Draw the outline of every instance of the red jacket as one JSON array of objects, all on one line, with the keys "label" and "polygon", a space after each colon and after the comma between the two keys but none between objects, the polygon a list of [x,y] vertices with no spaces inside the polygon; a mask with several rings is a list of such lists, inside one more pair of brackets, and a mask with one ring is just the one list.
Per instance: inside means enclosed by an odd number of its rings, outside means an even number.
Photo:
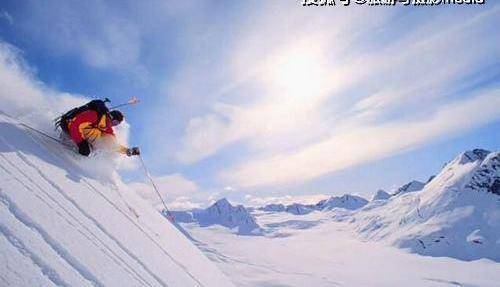
[{"label": "red jacket", "polygon": [[71,138],[78,146],[83,140],[87,140],[89,143],[93,143],[97,139],[103,136],[107,135],[114,136],[114,134],[110,118],[106,114],[98,118],[98,113],[92,110],[88,110],[78,114],[72,119],[68,122],[68,126],[69,134]]}]

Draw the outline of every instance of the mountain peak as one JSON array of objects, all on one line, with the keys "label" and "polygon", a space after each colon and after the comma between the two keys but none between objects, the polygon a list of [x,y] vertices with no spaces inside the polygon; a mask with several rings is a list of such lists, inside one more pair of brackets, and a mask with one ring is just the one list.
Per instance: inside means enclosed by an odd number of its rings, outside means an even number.
[{"label": "mountain peak", "polygon": [[190,212],[175,211],[173,212],[179,222],[198,222],[202,226],[220,225],[231,229],[236,228],[238,234],[250,235],[259,233],[260,227],[253,217],[245,207],[241,205],[234,206],[225,198],[223,198],[216,201],[216,202],[206,209],[194,210]]},{"label": "mountain peak", "polygon": [[384,190],[380,189],[379,189],[374,196],[373,195],[372,201],[377,200],[385,200],[390,198],[392,196]]},{"label": "mountain peak", "polygon": [[296,215],[302,215],[307,214],[315,210],[311,208],[310,207],[303,204],[296,203],[292,203],[294,204],[287,205],[285,211]]},{"label": "mountain peak", "polygon": [[483,190],[500,196],[500,152],[494,152],[496,153],[491,153],[483,160],[478,168],[473,174],[469,182],[465,187],[468,189],[478,191]]},{"label": "mountain peak", "polygon": [[471,162],[473,162],[479,160],[484,160],[491,152],[487,150],[481,149],[473,149],[473,150],[462,152],[458,157],[458,163],[461,164],[465,164]]},{"label": "mountain peak", "polygon": [[345,194],[340,197],[336,196],[331,196],[328,200],[321,202],[320,206],[317,206],[321,209],[325,209],[342,208],[352,210],[358,209],[362,207],[368,203],[369,202],[365,199],[361,197],[353,195],[347,194]]},{"label": "mountain peak", "polygon": [[212,206],[227,207],[233,207],[233,206],[226,198],[222,198],[218,200],[213,204],[212,205]]},{"label": "mountain peak", "polygon": [[397,195],[412,192],[419,191],[423,189],[425,185],[426,184],[416,180],[412,180],[412,181],[404,185],[397,189],[395,193],[392,195]]}]

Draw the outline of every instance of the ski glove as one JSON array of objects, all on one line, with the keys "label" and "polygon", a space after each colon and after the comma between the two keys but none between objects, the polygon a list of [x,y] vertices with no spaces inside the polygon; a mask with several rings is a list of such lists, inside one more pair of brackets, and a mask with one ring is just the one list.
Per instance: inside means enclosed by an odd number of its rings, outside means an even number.
[{"label": "ski glove", "polygon": [[126,151],[127,156],[129,156],[140,155],[140,151],[139,147],[131,147],[133,148],[128,148]]},{"label": "ski glove", "polygon": [[90,146],[87,140],[84,140],[78,144],[79,153],[84,156],[89,156],[89,155],[91,151]]}]

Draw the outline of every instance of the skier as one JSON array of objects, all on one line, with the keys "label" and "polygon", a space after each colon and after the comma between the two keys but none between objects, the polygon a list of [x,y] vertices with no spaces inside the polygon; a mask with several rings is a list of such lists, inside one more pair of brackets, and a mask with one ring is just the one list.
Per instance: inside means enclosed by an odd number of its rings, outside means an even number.
[{"label": "skier", "polygon": [[119,144],[116,139],[114,134],[113,127],[118,125],[123,121],[124,117],[122,113],[117,110],[109,111],[105,104],[107,100],[94,100],[82,106],[72,109],[60,117],[56,122],[56,127],[59,127],[65,135],[69,136],[76,145],[80,154],[84,156],[89,156],[93,147],[97,140],[106,138],[111,140],[117,151],[128,156],[139,155],[140,151],[138,147],[128,148]]}]

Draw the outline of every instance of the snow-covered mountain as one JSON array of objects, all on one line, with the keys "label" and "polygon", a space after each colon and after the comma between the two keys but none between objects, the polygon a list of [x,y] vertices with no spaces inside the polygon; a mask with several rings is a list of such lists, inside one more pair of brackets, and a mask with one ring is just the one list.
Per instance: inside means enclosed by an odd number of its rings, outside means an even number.
[{"label": "snow-covered mountain", "polygon": [[331,210],[335,208],[340,208],[350,210],[355,210],[365,206],[368,202],[367,200],[359,196],[346,194],[340,197],[335,196],[323,201],[321,201],[316,205],[319,210]]},{"label": "snow-covered mountain", "polygon": [[407,193],[418,191],[422,190],[426,184],[419,181],[414,180],[402,186],[396,190],[393,194],[394,196]]},{"label": "snow-covered mountain", "polygon": [[390,198],[391,196],[390,194],[385,191],[381,189],[379,190],[378,190],[374,196],[373,195],[372,201],[379,200],[386,200]]},{"label": "snow-covered mountain", "polygon": [[[460,155],[427,183],[423,189],[413,188],[419,184],[407,184],[398,195],[392,196],[382,191],[370,202],[358,209],[350,210],[344,208],[320,209],[328,202],[335,206],[351,200],[339,201],[341,197],[320,201],[317,205],[297,204],[286,206],[275,204],[257,208],[254,214],[263,230],[262,237],[238,236],[216,228],[203,228],[196,224],[184,225],[199,247],[215,262],[240,286],[445,286],[498,286],[500,261],[500,198],[499,191],[500,153],[491,153],[481,150],[474,150]],[[413,252],[404,252],[386,245],[393,245]],[[463,261],[484,258],[493,260]],[[421,256],[412,253],[419,253],[430,256]]]},{"label": "snow-covered mountain", "polygon": [[227,278],[183,235],[123,182],[116,173],[101,167],[108,161],[99,157],[83,158],[66,150],[59,144],[21,127],[17,121],[0,113],[0,255],[0,286],[232,286]]},{"label": "snow-covered mountain", "polygon": [[256,208],[259,210],[269,212],[284,212],[286,209],[285,205],[281,204],[269,204],[262,207]]},{"label": "snow-covered mountain", "polygon": [[247,235],[260,233],[260,228],[253,217],[244,206],[240,205],[236,206],[231,205],[227,199],[224,198],[219,200],[206,209],[198,209],[190,211],[175,211],[173,214],[178,222],[186,223],[195,222],[204,227],[214,225],[220,225],[234,230],[239,234]]},{"label": "snow-covered mountain", "polygon": [[306,205],[298,203],[292,203],[294,204],[287,205],[285,209],[286,212],[296,215],[302,215],[307,214],[315,210],[314,206]]},{"label": "snow-covered mountain", "polygon": [[422,254],[436,256],[448,256],[468,260],[483,258],[489,258],[496,261],[500,261],[500,198],[499,194],[500,176],[500,153],[476,149],[461,154],[445,166],[441,172],[427,184],[421,191],[406,193],[391,197],[387,203],[382,205],[370,204],[365,208],[354,215],[352,221],[356,230],[364,239],[375,240],[386,240],[400,247],[409,249]]}]

